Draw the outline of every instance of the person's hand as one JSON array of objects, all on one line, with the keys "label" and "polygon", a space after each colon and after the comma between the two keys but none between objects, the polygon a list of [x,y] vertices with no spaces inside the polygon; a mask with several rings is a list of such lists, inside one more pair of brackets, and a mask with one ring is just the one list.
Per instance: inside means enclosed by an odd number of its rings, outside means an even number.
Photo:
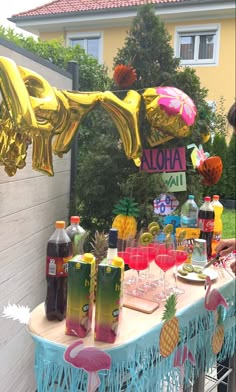
[{"label": "person's hand", "polygon": [[236,261],[233,261],[230,265],[231,268],[233,273],[236,275]]},{"label": "person's hand", "polygon": [[236,239],[234,238],[230,239],[221,240],[217,246],[215,250],[217,254],[218,254],[222,257],[223,257],[236,250]]}]

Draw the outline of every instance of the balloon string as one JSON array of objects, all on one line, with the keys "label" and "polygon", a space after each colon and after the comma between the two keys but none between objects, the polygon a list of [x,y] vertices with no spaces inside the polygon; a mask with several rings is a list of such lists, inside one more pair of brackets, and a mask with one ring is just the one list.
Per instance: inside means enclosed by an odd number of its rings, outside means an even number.
[{"label": "balloon string", "polygon": [[[129,88],[128,90],[126,89],[122,90],[111,90],[112,93],[127,92],[131,91]],[[141,89],[134,90],[132,91],[141,92],[142,91],[143,92],[148,88],[143,88]]]}]

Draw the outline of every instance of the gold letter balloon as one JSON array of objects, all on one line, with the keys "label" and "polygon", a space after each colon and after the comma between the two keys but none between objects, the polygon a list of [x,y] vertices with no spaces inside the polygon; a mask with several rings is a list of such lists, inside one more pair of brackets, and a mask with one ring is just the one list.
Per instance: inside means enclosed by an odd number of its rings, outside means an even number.
[{"label": "gold letter balloon", "polygon": [[61,157],[70,150],[73,139],[82,121],[89,111],[93,109],[95,105],[100,104],[108,113],[116,126],[123,144],[125,153],[128,159],[132,159],[136,166],[140,166],[142,150],[138,118],[142,99],[144,100],[146,108],[146,115],[153,129],[161,129],[169,137],[184,137],[190,133],[190,127],[194,122],[196,114],[196,109],[192,100],[181,91],[173,87],[164,87],[148,88],[141,96],[137,91],[131,90],[127,91],[126,97],[122,100],[110,91],[100,92],[84,92],[59,90],[52,86],[42,77],[38,74],[21,66],[17,66],[13,61],[5,57],[0,57],[0,91],[1,95],[0,110],[0,164],[4,166],[6,172],[9,176],[13,176],[17,170],[24,168],[27,154],[28,145],[33,143],[32,156],[32,168],[50,176],[54,176],[52,153]]}]

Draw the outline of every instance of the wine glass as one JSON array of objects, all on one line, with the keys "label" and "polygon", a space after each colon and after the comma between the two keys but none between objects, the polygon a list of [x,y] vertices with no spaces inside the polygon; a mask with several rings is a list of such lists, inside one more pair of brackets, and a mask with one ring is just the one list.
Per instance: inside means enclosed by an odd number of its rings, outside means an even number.
[{"label": "wine glass", "polygon": [[133,252],[130,254],[129,261],[129,267],[132,269],[137,271],[137,273],[138,277],[136,282],[136,286],[134,290],[132,290],[131,294],[134,295],[138,296],[143,295],[144,290],[140,287],[140,277],[139,275],[140,271],[147,269],[148,265],[148,259],[143,254],[139,253],[138,252],[138,247],[137,249],[137,253]]},{"label": "wine glass", "polygon": [[151,283],[151,279],[150,266],[151,261],[154,260],[156,251],[155,250],[154,246],[151,246],[155,244],[148,244],[146,245],[141,245],[138,247],[138,251],[146,260],[148,264],[147,269],[145,269],[143,274],[141,275],[140,273],[140,279],[142,279],[142,285],[140,285],[140,289],[141,287],[144,291],[148,291],[154,288],[152,287]]},{"label": "wine glass", "polygon": [[180,250],[169,250],[168,254],[171,256],[173,256],[175,260],[175,273],[174,271],[175,279],[175,286],[169,289],[169,293],[172,294],[172,293],[177,294],[183,294],[185,291],[183,289],[179,288],[177,283],[178,279],[177,280],[178,267],[186,261],[188,257],[188,253],[186,251]]},{"label": "wine glass", "polygon": [[[131,253],[127,250],[123,250],[125,251],[118,251],[117,255],[123,259],[125,264],[129,266],[130,256]],[[125,286],[129,286],[135,283],[136,279],[136,277],[134,275],[128,274],[129,275],[127,279],[125,279],[124,284]]]},{"label": "wine glass", "polygon": [[[169,241],[165,241],[164,236],[163,238],[155,243],[155,257],[157,256],[158,255],[167,255],[170,250],[174,250],[175,249],[175,245],[173,240],[172,239]],[[155,288],[158,286],[163,285],[164,281],[163,277],[164,273],[162,269],[160,267],[161,277],[158,279],[153,280],[151,284]],[[166,287],[168,285],[167,281],[166,283]],[[154,257],[154,262],[155,260],[155,258]]]},{"label": "wine glass", "polygon": [[166,300],[168,296],[166,290],[166,271],[167,271],[175,265],[175,260],[174,256],[170,255],[166,253],[167,254],[157,254],[155,258],[155,262],[158,267],[162,270],[164,274],[163,279],[163,291],[162,291],[155,296],[155,299],[162,301]]}]

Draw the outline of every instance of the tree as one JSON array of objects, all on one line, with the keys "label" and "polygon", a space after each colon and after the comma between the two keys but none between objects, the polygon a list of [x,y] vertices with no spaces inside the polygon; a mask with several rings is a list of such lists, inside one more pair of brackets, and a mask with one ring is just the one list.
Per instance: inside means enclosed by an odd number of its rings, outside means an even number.
[{"label": "tree", "polygon": [[233,133],[229,144],[228,147],[227,155],[226,166],[224,170],[226,171],[227,184],[225,190],[225,199],[229,199],[234,200],[236,199],[236,190],[235,186],[236,180],[236,163],[235,159],[236,155],[236,137],[235,133]]},{"label": "tree", "polygon": [[[141,91],[149,87],[153,87],[163,85],[175,86],[190,96],[193,100],[198,110],[198,115],[196,124],[192,129],[191,137],[180,139],[176,138],[161,145],[157,148],[172,148],[178,146],[186,146],[193,143],[199,145],[202,139],[201,134],[206,134],[211,130],[212,118],[212,112],[205,99],[207,95],[207,90],[201,87],[200,81],[194,70],[188,67],[181,69],[179,65],[181,61],[174,57],[174,52],[170,44],[171,38],[165,27],[163,22],[155,14],[155,9],[153,5],[144,5],[138,9],[137,17],[134,20],[130,30],[128,33],[123,47],[119,49],[117,55],[114,59],[114,67],[119,64],[129,64],[133,66],[137,73],[137,81],[131,88]],[[190,157],[191,150],[186,150],[187,160],[187,192],[180,192],[177,196],[181,206],[187,197],[187,193],[193,193],[199,203],[202,196],[202,187],[199,186],[200,180],[198,174],[193,169]],[[143,114],[140,123],[140,129],[144,146],[150,148],[146,141],[146,137],[150,131],[150,127]]]},{"label": "tree", "polygon": [[30,36],[26,37],[21,34],[15,33],[13,29],[6,29],[2,26],[0,26],[0,37],[15,43],[16,45],[25,49],[64,69],[66,69],[68,62],[74,60],[80,65],[80,91],[92,91],[96,90],[101,91],[109,89],[110,84],[110,80],[107,73],[107,68],[103,65],[99,64],[95,58],[86,54],[84,50],[78,45],[74,47],[65,47],[60,41],[56,40],[43,41]]}]

